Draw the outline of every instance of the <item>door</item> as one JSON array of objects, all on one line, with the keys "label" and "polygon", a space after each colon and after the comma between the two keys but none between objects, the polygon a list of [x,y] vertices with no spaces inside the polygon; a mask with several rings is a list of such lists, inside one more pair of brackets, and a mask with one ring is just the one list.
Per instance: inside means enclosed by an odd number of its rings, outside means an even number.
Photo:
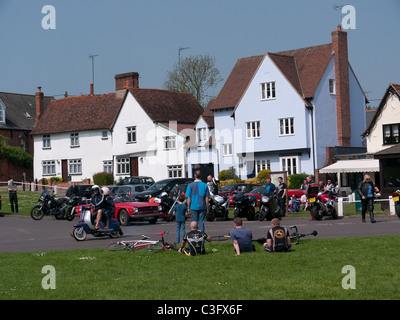
[{"label": "door", "polygon": [[68,160],[61,160],[62,164],[61,163],[62,177],[63,181],[68,181]]},{"label": "door", "polygon": [[130,169],[131,175],[132,176],[138,176],[139,174],[138,161],[138,157],[131,157],[130,160],[130,165],[131,171]]}]

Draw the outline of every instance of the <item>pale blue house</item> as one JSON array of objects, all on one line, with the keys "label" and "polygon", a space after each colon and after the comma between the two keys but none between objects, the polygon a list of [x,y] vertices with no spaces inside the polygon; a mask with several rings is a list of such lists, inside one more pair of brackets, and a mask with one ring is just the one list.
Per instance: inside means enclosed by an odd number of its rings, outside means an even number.
[{"label": "pale blue house", "polygon": [[[288,175],[302,172],[314,174],[327,163],[331,163],[335,154],[331,151],[340,152],[363,147],[361,137],[365,129],[365,117],[366,97],[348,61],[347,44],[347,33],[339,29],[332,32],[332,43],[310,47],[244,58],[239,59],[220,92],[207,108],[207,112],[213,112],[213,127],[206,127],[206,122],[200,119],[195,128],[198,133],[201,126],[206,128],[209,135],[202,140],[213,137],[208,149],[210,162],[214,159],[214,176],[220,171],[233,166],[242,179],[254,176],[262,169],[269,169],[273,171],[286,171]],[[199,158],[199,152],[204,152],[199,145],[189,149],[189,165],[194,166]]]}]

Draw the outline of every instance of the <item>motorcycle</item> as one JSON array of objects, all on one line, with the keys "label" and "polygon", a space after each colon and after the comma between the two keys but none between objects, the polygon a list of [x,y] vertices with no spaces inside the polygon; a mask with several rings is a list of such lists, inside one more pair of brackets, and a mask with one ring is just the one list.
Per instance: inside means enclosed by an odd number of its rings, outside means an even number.
[{"label": "motorcycle", "polygon": [[51,195],[49,190],[44,190],[41,195],[38,201],[41,205],[37,205],[32,208],[30,214],[33,220],[40,220],[46,215],[52,215],[58,220],[62,219],[65,213],[64,211],[69,205],[68,203],[70,198],[66,197],[56,199]]},{"label": "motorcycle", "polygon": [[[260,221],[265,220],[270,221],[274,218],[279,218],[280,216],[280,207],[279,207],[274,195],[267,195],[260,192],[260,211],[256,214],[256,218]],[[271,208],[275,208],[273,212],[272,213]]]},{"label": "motorcycle", "polygon": [[167,222],[173,221],[174,217],[172,213],[172,209],[173,209],[178,199],[176,195],[175,199],[169,196],[167,192],[162,192],[158,197],[154,198],[153,202],[161,205],[163,214],[161,217],[165,219],[166,219]]},{"label": "motorcycle", "polygon": [[72,195],[68,200],[68,207],[60,214],[60,218],[63,219],[65,218],[66,220],[70,221],[74,220],[75,216],[75,207],[81,205],[90,203],[89,202],[89,200],[85,197],[81,197],[76,195]]},{"label": "motorcycle", "polygon": [[208,221],[213,221],[218,217],[222,217],[226,219],[224,220],[228,220],[229,206],[230,201],[228,197],[224,197],[210,193],[209,202],[209,211],[206,215],[207,222]]},{"label": "motorcycle", "polygon": [[311,186],[307,189],[307,196],[312,218],[316,220],[321,220],[325,216],[330,216],[334,219],[338,219],[338,215],[335,207],[338,190],[335,189],[331,191],[320,192],[317,186]]},{"label": "motorcycle", "polygon": [[400,190],[396,190],[392,195],[392,200],[394,203],[396,215],[400,218]]},{"label": "motorcycle", "polygon": [[74,224],[74,228],[71,234],[77,241],[84,241],[87,237],[88,234],[98,237],[108,236],[112,238],[116,238],[123,234],[123,233],[117,220],[110,218],[109,223],[109,228],[104,230],[105,223],[102,219],[99,223],[100,228],[96,230],[95,227],[95,221],[96,217],[91,215],[91,209],[87,207],[80,207],[82,213],[81,213],[79,222],[76,224]]},{"label": "motorcycle", "polygon": [[255,219],[255,206],[256,200],[255,196],[251,195],[245,195],[244,192],[239,192],[232,200],[232,201],[234,208],[234,217],[246,218],[250,221]]}]

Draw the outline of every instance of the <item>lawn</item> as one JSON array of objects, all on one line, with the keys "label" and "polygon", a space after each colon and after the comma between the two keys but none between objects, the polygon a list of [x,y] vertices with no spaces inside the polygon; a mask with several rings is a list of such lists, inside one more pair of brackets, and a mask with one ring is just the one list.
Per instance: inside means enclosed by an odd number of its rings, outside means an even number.
[{"label": "lawn", "polygon": [[[192,300],[266,300],[270,299],[311,300],[319,299],[332,300],[400,299],[400,275],[398,268],[400,261],[398,245],[400,236],[378,236],[370,237],[324,239],[304,239],[288,253],[265,253],[260,245],[256,243],[256,252],[235,256],[231,242],[216,242],[207,244],[207,252],[205,256],[190,257],[171,251],[155,253],[135,253],[130,251],[110,252],[105,249],[11,253],[0,253],[0,268],[2,272],[0,283],[0,299],[95,299],[104,300],[108,299],[175,300],[187,299]],[[342,281],[346,274],[341,271],[346,264],[355,267],[355,289],[343,290]],[[43,290],[42,279],[47,275],[41,271],[46,264],[55,267],[55,289]]]}]

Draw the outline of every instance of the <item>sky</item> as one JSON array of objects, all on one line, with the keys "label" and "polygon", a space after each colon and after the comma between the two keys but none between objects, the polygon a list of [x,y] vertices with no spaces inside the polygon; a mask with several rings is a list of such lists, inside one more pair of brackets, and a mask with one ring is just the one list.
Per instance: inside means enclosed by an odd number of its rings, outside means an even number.
[{"label": "sky", "polygon": [[[355,28],[345,30],[348,34],[349,61],[372,106],[377,106],[390,82],[400,83],[400,42],[397,37],[400,26],[400,0],[383,0],[379,1],[363,0],[301,0],[132,0],[0,0],[0,91],[17,93],[34,94],[40,85],[44,94],[60,98],[67,91],[69,95],[88,94],[92,80],[92,60],[88,57],[94,54],[95,90],[96,95],[115,91],[114,76],[119,73],[136,72],[140,74],[139,84],[141,88],[162,88],[168,72],[178,60],[178,48],[190,48],[181,51],[181,59],[191,55],[208,54],[214,57],[222,77],[225,81],[239,58],[317,45],[331,43],[331,32],[349,16],[334,6],[352,5],[355,10]],[[42,9],[49,4],[55,9],[54,19],[49,20],[50,12]],[[216,95],[222,87],[221,83],[208,95]],[[48,23],[56,21],[53,29],[42,28]]]}]

